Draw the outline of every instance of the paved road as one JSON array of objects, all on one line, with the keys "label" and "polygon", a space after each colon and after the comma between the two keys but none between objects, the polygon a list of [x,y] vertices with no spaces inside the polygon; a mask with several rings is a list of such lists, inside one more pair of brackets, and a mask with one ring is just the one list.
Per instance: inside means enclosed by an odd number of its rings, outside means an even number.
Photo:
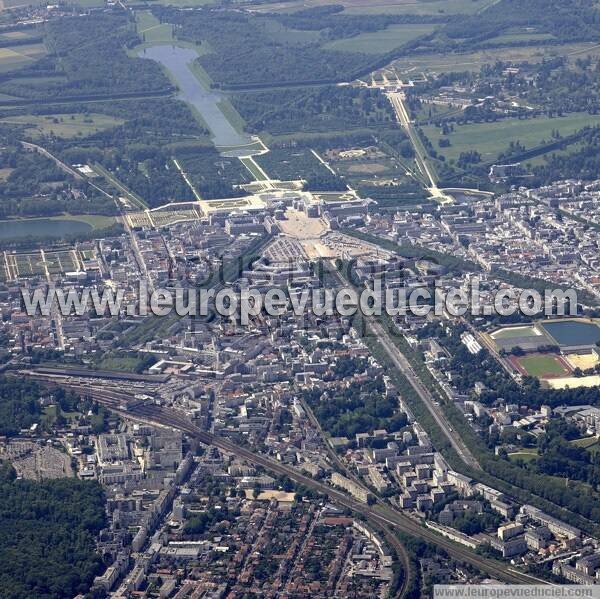
[{"label": "paved road", "polygon": [[400,92],[390,92],[387,95],[396,113],[399,122],[407,133],[415,151],[415,159],[418,167],[425,178],[427,184],[427,188],[432,198],[442,203],[452,203],[454,200],[443,192],[437,185],[436,179],[427,161],[427,157],[423,154],[420,141],[417,134],[414,130],[407,110],[403,101],[403,94]]},{"label": "paved road", "polygon": [[[480,471],[481,466],[464,442],[457,434],[446,417],[441,406],[437,405],[429,390],[422,382],[411,366],[408,360],[395,344],[388,333],[376,317],[364,317],[369,326],[396,367],[406,378],[429,411],[451,445],[465,464]],[[334,267],[331,271],[342,287],[347,284]]]},{"label": "paved road", "polygon": [[57,166],[61,170],[78,180],[85,180],[85,177],[80,173],[56,157],[47,150],[39,145],[23,141],[20,141],[21,145],[27,150],[34,151],[53,161]]},{"label": "paved road", "polygon": [[368,318],[369,325],[388,354],[390,358],[401,372],[407,379],[427,408],[447,439],[464,463],[473,468],[481,470],[481,467],[467,446],[457,434],[447,419],[441,406],[437,405],[432,395],[415,372],[407,359],[393,342],[384,327],[374,318]]}]

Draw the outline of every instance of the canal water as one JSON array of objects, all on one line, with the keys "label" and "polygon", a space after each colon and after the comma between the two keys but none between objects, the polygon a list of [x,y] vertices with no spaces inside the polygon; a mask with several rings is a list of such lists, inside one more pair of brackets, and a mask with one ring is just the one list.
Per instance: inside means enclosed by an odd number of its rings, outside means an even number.
[{"label": "canal water", "polygon": [[141,57],[151,59],[163,65],[171,74],[180,89],[178,98],[192,105],[201,115],[212,133],[214,144],[219,147],[226,146],[238,146],[252,143],[251,137],[239,133],[229,121],[219,105],[221,101],[225,98],[223,94],[209,88],[198,79],[190,67],[194,60],[198,58],[198,54],[196,50],[175,45],[163,45],[147,47],[140,53]]}]

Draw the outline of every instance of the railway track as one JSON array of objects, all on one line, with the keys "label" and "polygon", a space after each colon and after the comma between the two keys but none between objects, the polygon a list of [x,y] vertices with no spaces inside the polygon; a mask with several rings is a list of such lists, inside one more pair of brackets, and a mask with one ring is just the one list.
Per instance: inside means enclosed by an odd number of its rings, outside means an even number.
[{"label": "railway track", "polygon": [[[468,563],[491,576],[512,584],[548,584],[547,582],[492,559],[486,558],[439,535],[403,513],[380,501],[370,506],[360,502],[329,486],[306,476],[297,470],[219,436],[202,430],[196,426],[182,413],[150,403],[134,402],[134,393],[94,387],[71,381],[64,381],[50,375],[41,375],[29,370],[29,375],[39,380],[65,386],[89,396],[99,403],[127,418],[148,424],[168,427],[179,430],[206,445],[212,445],[227,453],[240,457],[251,463],[262,467],[276,474],[284,475],[297,482],[328,497],[332,501],[363,516],[367,522],[384,532],[386,539],[395,550],[406,572],[410,572],[410,561],[404,547],[393,531],[401,532],[424,540],[444,550],[451,558]],[[398,596],[403,597],[407,590],[408,578],[406,575]]]}]

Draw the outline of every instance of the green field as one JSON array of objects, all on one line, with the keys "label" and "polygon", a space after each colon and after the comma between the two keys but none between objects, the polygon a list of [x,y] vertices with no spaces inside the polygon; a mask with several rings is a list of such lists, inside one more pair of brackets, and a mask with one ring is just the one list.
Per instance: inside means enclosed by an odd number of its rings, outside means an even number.
[{"label": "green field", "polygon": [[66,220],[86,223],[94,229],[104,229],[110,227],[116,223],[117,221],[115,217],[102,215],[90,214],[78,214],[76,215],[66,214],[54,217],[49,217],[49,220]]},{"label": "green field", "polygon": [[513,32],[514,33],[509,32],[507,33],[490,39],[488,43],[501,44],[515,44],[531,42],[544,42],[554,38],[553,34],[541,33]]},{"label": "green field", "polygon": [[190,8],[203,6],[214,3],[216,0],[157,0],[155,3],[169,6],[173,6],[179,8],[183,8],[190,7]]},{"label": "green field", "polygon": [[21,42],[24,40],[29,40],[39,38],[41,34],[41,31],[34,27],[29,28],[9,31],[0,34],[0,41],[6,42],[17,41]]},{"label": "green field", "polygon": [[0,9],[4,10],[8,9],[12,9],[25,7],[30,6],[38,6],[44,3],[40,0],[0,0]]},{"label": "green field", "polygon": [[519,358],[518,361],[528,374],[533,377],[540,378],[551,376],[568,376],[566,369],[561,363],[556,355],[532,355]]},{"label": "green field", "polygon": [[43,43],[31,43],[33,44],[20,45],[9,47],[4,47],[0,48],[0,73],[8,72],[28,65],[40,58],[46,53],[46,49]]},{"label": "green field", "polygon": [[394,61],[393,65],[398,72],[436,73],[474,71],[479,71],[484,64],[491,64],[500,61],[517,63],[527,61],[533,63],[538,63],[551,57],[566,56],[573,60],[579,57],[591,56],[597,58],[600,54],[600,45],[592,43],[573,43],[560,45],[542,45],[507,47],[464,53],[441,53],[422,55],[407,56]]},{"label": "green field", "polygon": [[585,437],[578,439],[572,440],[571,443],[572,445],[584,448],[589,449],[597,445],[599,441],[595,435],[591,437]]},{"label": "green field", "polygon": [[429,34],[435,30],[436,26],[428,24],[413,24],[409,25],[393,25],[381,30],[370,33],[364,33],[354,37],[341,39],[330,42],[323,47],[328,50],[335,50],[347,52],[374,54],[379,54],[388,52],[423,35]]},{"label": "green field", "polygon": [[[574,113],[564,117],[556,118],[541,117],[526,120],[514,119],[506,119],[491,123],[481,123],[462,125],[455,125],[455,130],[447,136],[442,136],[440,128],[433,126],[423,126],[423,131],[431,141],[436,151],[444,155],[447,160],[456,160],[462,152],[467,152],[475,149],[481,154],[483,162],[490,162],[495,160],[499,154],[508,149],[511,141],[519,141],[527,149],[531,149],[541,144],[544,140],[550,143],[552,130],[558,130],[563,137],[570,135],[588,125],[600,125],[600,115],[590,115],[586,113]],[[440,148],[437,141],[443,137],[449,138],[451,146],[447,148]]]},{"label": "green field", "polygon": [[257,166],[256,162],[251,158],[240,158],[240,160],[252,175],[256,181],[265,181],[265,176]]},{"label": "green field", "polygon": [[39,137],[45,135],[52,135],[63,138],[71,138],[89,135],[121,125],[126,121],[110,116],[93,113],[87,114],[63,114],[39,115],[24,115],[2,118],[0,123],[26,126],[25,132],[34,137]]},{"label": "green field", "polygon": [[[460,14],[473,14],[484,9],[498,0],[338,0],[335,4],[344,5],[346,13],[353,14],[415,14],[419,15]],[[331,0],[290,0],[283,2],[276,2],[256,5],[256,9],[267,12],[291,12],[305,8],[332,4]],[[186,0],[175,0],[183,2]]]},{"label": "green field", "polygon": [[272,18],[266,18],[258,22],[264,30],[266,35],[276,42],[290,44],[298,43],[302,44],[319,41],[321,37],[321,32],[312,30],[298,30],[287,27],[280,22]]},{"label": "green field", "polygon": [[502,329],[493,333],[492,336],[493,339],[513,339],[515,338],[533,336],[537,337],[537,336],[533,327],[517,327],[511,328]]},{"label": "green field", "polygon": [[162,23],[149,11],[141,11],[136,13],[136,21],[137,31],[143,42],[148,44],[157,43],[168,43],[173,41],[173,28],[171,24],[166,23]]},{"label": "green field", "polygon": [[105,6],[105,0],[74,0],[74,4],[81,7],[85,9],[94,8],[100,8]]},{"label": "green field", "polygon": [[538,453],[536,449],[523,449],[523,450],[516,452],[508,454],[509,460],[521,460],[525,462],[530,462],[536,460],[538,457]]},{"label": "green field", "polygon": [[347,0],[339,3],[346,5],[346,11],[352,14],[406,14],[433,15],[444,14],[448,15],[457,14],[474,14],[495,3],[498,0],[376,0],[371,2],[363,0]]}]

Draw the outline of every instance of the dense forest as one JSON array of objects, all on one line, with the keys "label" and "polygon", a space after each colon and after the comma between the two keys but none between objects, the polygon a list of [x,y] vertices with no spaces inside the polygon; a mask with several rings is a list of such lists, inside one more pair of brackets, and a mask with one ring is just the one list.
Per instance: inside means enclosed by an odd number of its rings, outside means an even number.
[{"label": "dense forest", "polygon": [[537,184],[545,184],[562,179],[574,178],[588,180],[594,180],[598,178],[600,171],[600,128],[593,128],[585,133],[574,150],[567,155],[563,154],[553,153],[547,156],[544,164],[538,166],[533,169]]},{"label": "dense forest", "polygon": [[163,21],[175,24],[178,39],[201,44],[207,41],[212,51],[202,56],[199,61],[216,83],[230,87],[309,82],[336,81],[344,78],[345,74],[353,72],[361,65],[366,63],[369,57],[363,54],[324,50],[319,42],[303,41],[280,41],[265,34],[260,16],[235,10],[207,8],[192,12],[169,8],[157,9],[153,12]]},{"label": "dense forest", "polygon": [[[67,139],[49,135],[36,141],[69,164],[87,163],[92,164],[98,163],[111,172],[125,185],[144,199],[150,206],[157,206],[174,200],[183,201],[193,199],[193,195],[172,161],[176,148],[183,153],[187,151],[211,152],[218,157],[217,153],[209,145],[208,131],[200,125],[185,102],[167,98],[127,100],[94,104],[80,103],[66,104],[58,108],[36,107],[34,113],[38,115],[46,114],[48,110],[58,110],[65,114],[86,114],[90,112],[116,117],[125,120],[123,124],[82,138],[78,137]],[[212,165],[213,178],[218,178],[217,167]]]},{"label": "dense forest", "polygon": [[17,434],[21,428],[28,428],[33,424],[39,422],[41,411],[39,400],[42,390],[38,383],[27,379],[19,379],[0,377],[0,435],[9,436]]},{"label": "dense forest", "polygon": [[[371,432],[377,429],[385,429],[389,432],[396,432],[407,425],[406,415],[398,411],[397,400],[393,396],[385,397],[383,379],[380,377],[361,383],[353,382],[347,387],[332,391],[309,390],[304,392],[304,398],[310,406],[324,429],[334,437],[347,437],[352,441],[357,433]],[[350,375],[363,373],[366,367],[365,360],[349,358],[339,361],[334,372],[334,377],[343,378]]]},{"label": "dense forest", "polygon": [[[29,379],[0,376],[0,436],[16,436],[21,429],[27,428],[36,423],[40,423],[42,416],[41,398],[49,396],[50,392],[38,383]],[[75,394],[62,388],[54,388],[51,393],[53,401],[65,412],[74,411],[79,406],[83,409],[88,409],[98,410],[91,403],[87,401],[80,405],[81,399]]]},{"label": "dense forest", "polygon": [[94,578],[103,568],[100,558],[95,552],[95,539],[105,525],[104,498],[102,489],[98,483],[71,479],[61,479],[39,482],[24,480],[15,480],[15,472],[9,464],[0,462],[0,596],[5,599],[62,599],[87,592]]},{"label": "dense forest", "polygon": [[114,215],[117,209],[112,199],[101,194],[85,181],[76,179],[62,170],[50,159],[34,151],[24,149],[11,135],[2,136],[5,150],[0,154],[0,167],[6,175],[0,180],[0,218],[13,217],[56,216],[64,213],[77,214],[95,214]]},{"label": "dense forest", "polygon": [[600,12],[595,4],[586,0],[529,0],[525,4],[520,0],[499,0],[481,13],[471,16],[453,19],[442,30],[443,37],[460,46],[461,51],[467,50],[472,44],[491,39],[512,28],[535,26],[536,32],[552,34],[559,41],[595,41],[600,39],[598,25],[600,21]]},{"label": "dense forest", "polygon": [[214,147],[197,148],[193,147],[182,147],[175,150],[175,157],[191,180],[193,186],[203,198],[210,199],[238,197],[246,193],[236,186],[251,182],[254,178],[242,163],[236,158],[229,158],[221,156]]},{"label": "dense forest", "polygon": [[530,466],[539,472],[568,479],[584,481],[596,488],[600,485],[600,454],[596,451],[591,451],[583,447],[575,445],[571,442],[581,437],[581,431],[575,426],[561,419],[551,420],[546,428],[546,432],[539,440],[537,444],[540,456],[537,460],[533,461]]},{"label": "dense forest", "polygon": [[326,86],[301,90],[289,89],[265,92],[259,92],[233,95],[232,100],[237,110],[245,120],[249,131],[255,133],[266,131],[276,135],[293,132],[319,132],[365,128],[397,127],[393,110],[390,103],[379,90],[350,87]]},{"label": "dense forest", "polygon": [[128,16],[123,14],[96,14],[87,16],[69,17],[51,20],[46,25],[45,42],[50,54],[28,68],[20,71],[18,78],[13,78],[0,84],[0,89],[3,93],[26,98],[41,98],[83,96],[119,93],[146,92],[170,89],[171,85],[159,66],[153,61],[130,57],[125,50],[137,45],[140,41]]}]

